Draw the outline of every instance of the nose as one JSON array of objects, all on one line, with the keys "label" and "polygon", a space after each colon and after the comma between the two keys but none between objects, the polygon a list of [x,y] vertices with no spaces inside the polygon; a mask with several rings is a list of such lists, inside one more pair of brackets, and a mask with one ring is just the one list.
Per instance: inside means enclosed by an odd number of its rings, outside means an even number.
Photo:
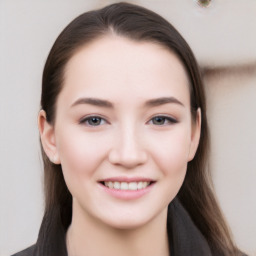
[{"label": "nose", "polygon": [[120,132],[119,136],[116,136],[114,140],[115,142],[109,153],[109,162],[115,165],[119,165],[125,168],[130,169],[134,168],[137,166],[145,164],[148,158],[147,152],[145,147],[142,146],[141,140],[141,136],[136,136],[135,132],[132,130],[126,127],[125,131]]}]

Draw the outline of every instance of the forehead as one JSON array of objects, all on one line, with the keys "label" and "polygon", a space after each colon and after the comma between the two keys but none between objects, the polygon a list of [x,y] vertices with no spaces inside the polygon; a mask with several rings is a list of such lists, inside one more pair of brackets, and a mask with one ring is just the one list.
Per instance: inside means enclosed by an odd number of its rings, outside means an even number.
[{"label": "forehead", "polygon": [[189,101],[189,82],[183,65],[176,55],[165,47],[159,44],[150,42],[139,42],[116,35],[109,35],[92,42],[79,49],[72,57],[67,64],[64,74],[64,85],[63,92],[67,92],[70,97],[79,97],[79,94],[88,94],[92,97],[104,96],[105,98],[120,99],[120,96],[144,98],[162,97],[166,95],[187,98],[184,100]]}]

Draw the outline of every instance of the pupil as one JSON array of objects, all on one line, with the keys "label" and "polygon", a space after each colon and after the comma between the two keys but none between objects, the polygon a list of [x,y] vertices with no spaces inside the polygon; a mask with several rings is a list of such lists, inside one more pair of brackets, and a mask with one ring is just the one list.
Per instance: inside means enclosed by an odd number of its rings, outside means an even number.
[{"label": "pupil", "polygon": [[98,125],[100,122],[100,118],[99,118],[93,117],[95,118],[91,118],[90,122],[91,120],[91,124],[96,125]]},{"label": "pupil", "polygon": [[157,117],[154,119],[156,124],[163,124],[165,120],[165,118],[161,117]]}]

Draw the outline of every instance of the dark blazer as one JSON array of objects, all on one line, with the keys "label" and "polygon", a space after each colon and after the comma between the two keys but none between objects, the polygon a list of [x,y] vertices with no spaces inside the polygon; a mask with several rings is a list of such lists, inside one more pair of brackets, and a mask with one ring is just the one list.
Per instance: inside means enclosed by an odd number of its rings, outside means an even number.
[{"label": "dark blazer", "polygon": [[[211,252],[210,248],[206,240],[195,225],[186,211],[178,200],[179,199],[174,199],[170,205],[168,211],[170,223],[167,224],[168,230],[169,243],[170,253],[173,256],[217,256],[217,254]],[[65,240],[65,233],[64,229],[55,234],[49,234],[52,243],[50,247],[45,248],[44,255],[40,254],[37,248],[37,244],[34,245],[20,252],[11,256],[67,256],[67,250]]]}]

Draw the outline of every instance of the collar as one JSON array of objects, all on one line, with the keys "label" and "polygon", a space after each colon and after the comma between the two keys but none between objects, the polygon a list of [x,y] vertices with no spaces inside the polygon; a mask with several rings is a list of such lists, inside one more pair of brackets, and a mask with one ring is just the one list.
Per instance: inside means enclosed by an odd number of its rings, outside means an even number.
[{"label": "collar", "polygon": [[170,204],[168,210],[168,216],[167,225],[169,241],[170,250],[170,254],[176,256],[196,256],[203,255],[212,256],[212,254],[208,244],[206,240],[198,229],[193,222],[188,213],[176,197]]}]

